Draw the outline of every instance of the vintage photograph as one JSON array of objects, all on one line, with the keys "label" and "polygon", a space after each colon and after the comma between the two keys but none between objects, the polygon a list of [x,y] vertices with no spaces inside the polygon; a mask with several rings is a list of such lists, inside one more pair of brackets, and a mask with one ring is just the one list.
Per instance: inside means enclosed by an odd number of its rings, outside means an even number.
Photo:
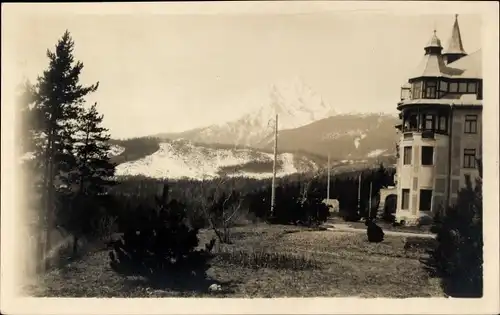
[{"label": "vintage photograph", "polygon": [[[15,90],[12,103],[1,105],[12,109],[11,132],[14,145],[15,179],[10,188],[17,200],[11,221],[15,235],[16,288],[23,297],[78,298],[389,298],[449,298],[475,300],[485,297],[483,203],[484,133],[498,133],[498,124],[486,128],[483,106],[485,59],[482,14],[447,7],[447,12],[416,14],[409,11],[369,10],[237,11],[222,3],[213,10],[172,10],[166,2],[162,11],[133,10],[115,14],[84,10],[83,4],[58,11],[58,4],[34,4],[20,20],[10,19],[4,31],[11,40],[6,48],[10,69],[16,71],[8,82]],[[485,207],[498,212],[498,204]],[[484,104],[498,107],[498,100]]]}]

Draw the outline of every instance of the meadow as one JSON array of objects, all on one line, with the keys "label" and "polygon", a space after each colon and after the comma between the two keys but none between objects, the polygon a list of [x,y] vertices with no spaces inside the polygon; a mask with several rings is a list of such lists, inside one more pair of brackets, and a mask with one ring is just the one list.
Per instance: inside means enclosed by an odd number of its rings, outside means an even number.
[{"label": "meadow", "polygon": [[[217,244],[206,278],[178,279],[174,273],[167,282],[152,284],[139,277],[123,277],[116,274],[109,266],[108,252],[104,249],[91,252],[81,259],[41,276],[35,284],[27,287],[26,293],[33,296],[81,297],[250,297],[254,298],[279,297],[392,297],[396,298],[444,296],[438,279],[430,278],[420,261],[425,255],[426,248],[431,245],[426,239],[389,236],[381,243],[369,243],[364,233],[328,231],[322,229],[258,223],[231,228],[232,244]],[[199,232],[200,246],[206,243],[214,236],[211,230],[204,229]],[[210,291],[209,287],[214,284],[220,284],[220,290]]]}]

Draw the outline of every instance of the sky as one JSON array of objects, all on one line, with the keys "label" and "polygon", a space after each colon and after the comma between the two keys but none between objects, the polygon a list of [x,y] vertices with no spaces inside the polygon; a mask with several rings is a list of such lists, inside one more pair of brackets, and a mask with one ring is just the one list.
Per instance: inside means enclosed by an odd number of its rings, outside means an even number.
[{"label": "sky", "polygon": [[[401,86],[423,58],[425,45],[431,37],[434,29],[446,49],[454,19],[454,11],[444,14],[410,14],[379,11],[312,10],[244,12],[230,11],[220,14],[199,14],[187,10],[173,14],[166,9],[161,11],[130,11],[115,14],[92,11],[33,11],[15,20],[10,35],[17,39],[10,47],[19,77],[25,76],[33,81],[49,65],[45,50],[52,49],[67,28],[75,42],[75,58],[85,63],[81,78],[83,84],[100,83],[98,91],[87,98],[89,103],[97,102],[98,109],[104,116],[104,125],[115,139],[188,130],[234,119],[249,111],[247,99],[259,94],[274,83],[291,81],[299,77],[326,101],[340,112],[378,112],[395,113]],[[481,15],[459,14],[459,20],[465,51],[471,53],[481,48]]]}]

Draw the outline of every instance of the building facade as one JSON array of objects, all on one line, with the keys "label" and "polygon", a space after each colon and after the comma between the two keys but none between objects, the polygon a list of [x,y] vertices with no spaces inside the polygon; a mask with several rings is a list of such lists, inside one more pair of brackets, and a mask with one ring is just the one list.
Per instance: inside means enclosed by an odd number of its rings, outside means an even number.
[{"label": "building facade", "polygon": [[422,61],[415,72],[401,89],[401,100],[397,105],[402,124],[396,126],[399,135],[396,183],[397,194],[396,221],[405,224],[412,224],[430,222],[435,212],[441,208],[455,203],[459,189],[465,186],[466,176],[470,176],[472,180],[478,175],[477,160],[481,156],[482,136],[482,62],[481,49],[469,55],[464,50],[457,16],[456,15],[446,52],[444,51],[435,30],[429,42],[424,48],[425,53]]}]

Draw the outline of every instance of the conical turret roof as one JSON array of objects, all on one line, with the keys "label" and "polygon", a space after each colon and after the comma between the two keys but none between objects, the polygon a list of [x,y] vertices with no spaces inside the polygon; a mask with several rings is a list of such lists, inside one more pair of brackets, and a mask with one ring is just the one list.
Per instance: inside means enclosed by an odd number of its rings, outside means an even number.
[{"label": "conical turret roof", "polygon": [[429,41],[425,48],[427,48],[425,49],[435,47],[438,48],[442,48],[441,41],[437,36],[436,34],[436,30],[434,30],[434,34],[433,35]]},{"label": "conical turret roof", "polygon": [[451,37],[449,41],[448,46],[445,52],[447,54],[461,54],[466,55],[466,53],[463,46],[460,29],[458,21],[458,16],[456,13],[455,17],[455,21],[453,25]]}]

